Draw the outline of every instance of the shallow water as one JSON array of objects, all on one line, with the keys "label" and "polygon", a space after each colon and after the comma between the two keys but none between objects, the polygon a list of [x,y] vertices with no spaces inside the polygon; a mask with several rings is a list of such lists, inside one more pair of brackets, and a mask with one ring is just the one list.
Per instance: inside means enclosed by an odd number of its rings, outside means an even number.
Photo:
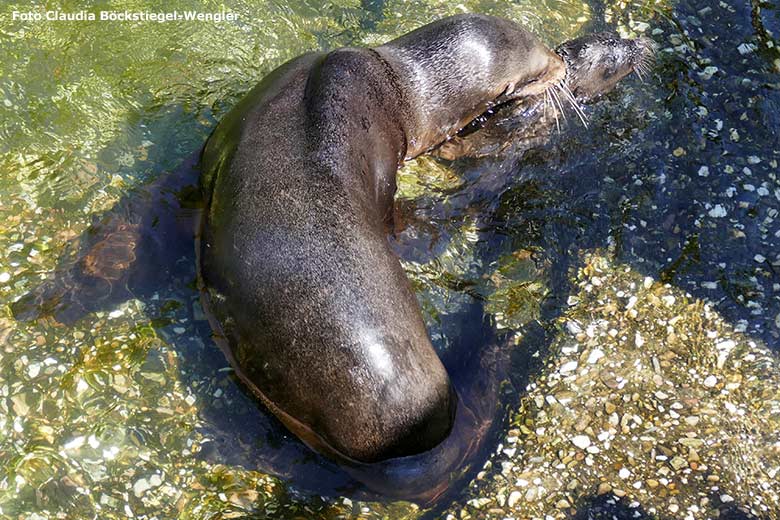
[{"label": "shallow water", "polygon": [[[497,14],[526,23],[551,46],[582,32],[612,28],[626,35],[645,34],[659,43],[658,65],[644,83],[629,78],[602,102],[588,108],[588,129],[571,118],[549,143],[520,157],[448,162],[423,158],[402,171],[399,203],[409,215],[405,266],[414,281],[435,342],[444,354],[455,340],[458,314],[478,304],[494,326],[515,336],[511,369],[502,399],[506,414],[481,471],[428,516],[466,518],[626,517],[707,518],[719,512],[740,517],[780,517],[780,220],[778,112],[780,57],[775,41],[780,22],[777,2],[463,1],[225,3],[240,15],[238,22],[157,24],[13,22],[13,4],[2,7],[0,22],[0,340],[0,512],[11,518],[334,518],[352,515],[369,518],[414,518],[426,513],[410,503],[355,500],[346,476],[293,440],[243,392],[210,336],[194,290],[191,262],[153,296],[89,315],[69,328],[50,321],[18,323],[8,307],[54,269],[64,245],[131,190],[172,171],[201,146],[216,122],[250,86],[280,63],[307,50],[380,43],[438,17],[463,11]],[[310,496],[324,474],[346,496]],[[138,2],[133,10],[170,11],[166,2]],[[180,1],[177,8],[218,9]],[[277,477],[254,470],[270,467]]]}]

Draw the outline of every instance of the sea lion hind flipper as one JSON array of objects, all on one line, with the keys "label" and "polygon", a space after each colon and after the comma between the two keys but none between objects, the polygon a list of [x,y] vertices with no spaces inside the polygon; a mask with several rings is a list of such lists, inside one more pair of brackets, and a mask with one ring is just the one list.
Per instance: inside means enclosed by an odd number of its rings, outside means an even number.
[{"label": "sea lion hind flipper", "polygon": [[105,214],[94,219],[92,225],[66,247],[52,276],[11,305],[12,314],[18,321],[30,321],[49,315],[62,324],[71,324],[91,312],[109,309],[132,297],[144,297],[163,287],[165,279],[173,276],[176,261],[185,256],[195,255],[192,248],[195,224],[199,219],[200,197],[191,195],[200,192],[192,187],[197,185],[198,171],[193,167],[198,155],[194,155],[179,168],[148,185],[129,193]]},{"label": "sea lion hind flipper", "polygon": [[47,316],[52,316],[60,323],[71,324],[90,312],[105,307],[107,302],[117,303],[130,295],[126,288],[129,272],[137,260],[136,249],[140,240],[139,225],[114,214],[109,214],[102,222],[94,223],[79,237],[69,244],[59,260],[58,265],[53,275],[11,305],[12,314],[18,321],[30,321]]}]

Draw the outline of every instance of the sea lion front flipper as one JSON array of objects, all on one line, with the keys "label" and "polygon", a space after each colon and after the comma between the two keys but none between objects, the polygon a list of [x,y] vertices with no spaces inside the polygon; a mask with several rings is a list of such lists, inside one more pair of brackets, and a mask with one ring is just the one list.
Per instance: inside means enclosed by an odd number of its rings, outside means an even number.
[{"label": "sea lion front flipper", "polygon": [[547,118],[552,117],[552,112],[548,113],[533,99],[514,100],[494,108],[475,119],[450,139],[431,151],[431,155],[447,160],[454,160],[465,157],[476,158],[499,156],[509,149],[515,152],[523,152],[545,142],[549,139],[553,125],[537,124]]},{"label": "sea lion front flipper", "polygon": [[193,257],[194,223],[198,221],[201,198],[197,189],[198,171],[194,166],[197,161],[196,154],[175,171],[146,186],[127,194],[110,211],[94,220],[91,226],[66,248],[54,275],[10,306],[16,320],[27,321],[50,315],[62,323],[71,324],[90,312],[108,309],[129,298],[148,296],[162,285],[163,280],[171,277],[176,261],[184,256]]}]

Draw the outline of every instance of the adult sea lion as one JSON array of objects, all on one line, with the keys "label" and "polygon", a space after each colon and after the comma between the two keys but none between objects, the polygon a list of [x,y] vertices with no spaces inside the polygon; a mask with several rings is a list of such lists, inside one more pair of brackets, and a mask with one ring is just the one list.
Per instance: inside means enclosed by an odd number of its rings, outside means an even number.
[{"label": "adult sea lion", "polygon": [[[562,112],[548,101],[561,93],[576,105],[577,99],[565,85],[582,85],[581,100],[639,68],[647,57],[646,45],[630,40],[590,38],[553,53],[516,23],[481,15],[462,15],[440,20],[374,49],[346,48],[323,54],[307,54],[276,69],[255,88],[220,122],[203,150],[201,188],[206,207],[197,247],[203,301],[219,340],[242,379],[283,423],[313,448],[343,463],[371,485],[395,495],[407,493],[430,498],[446,487],[447,472],[457,469],[484,436],[488,405],[477,413],[469,399],[457,400],[467,385],[454,389],[427,336],[415,297],[386,237],[392,223],[396,171],[401,162],[432,149],[453,137],[468,144],[457,155],[469,155],[474,143],[500,139],[502,127],[491,119],[466,135],[457,133],[478,117],[494,110],[515,121],[547,107]],[[80,287],[105,287],[104,304],[119,286],[135,294],[130,282],[150,252],[190,239],[178,236],[176,204],[170,200],[170,190],[186,184],[186,177],[173,177],[150,191],[153,196],[124,204],[119,218],[105,220],[84,239],[79,260],[59,271],[51,285],[16,302],[15,316],[31,318],[43,311],[58,315],[84,300]],[[539,131],[550,131],[549,116],[527,119]],[[613,60],[608,68],[586,64],[593,59]],[[496,384],[484,384],[484,395],[496,395]],[[401,478],[408,487],[392,489]],[[127,215],[138,215],[127,227]],[[417,471],[423,463],[434,469]],[[79,305],[86,312],[95,306]]]},{"label": "adult sea lion", "polygon": [[[284,65],[252,91],[216,129],[203,151],[204,193],[210,194],[202,235],[200,271],[208,306],[244,379],[293,432],[317,449],[341,460],[372,462],[424,452],[440,443],[451,429],[458,400],[429,340],[413,293],[385,235],[392,215],[396,171],[400,163],[442,143],[491,107],[516,100],[537,98],[561,85],[567,73],[566,62],[520,26],[499,18],[470,14],[442,19],[374,49],[344,48],[325,54],[308,54]],[[632,70],[627,59],[614,61],[610,80]],[[605,74],[591,82],[606,82]]]}]

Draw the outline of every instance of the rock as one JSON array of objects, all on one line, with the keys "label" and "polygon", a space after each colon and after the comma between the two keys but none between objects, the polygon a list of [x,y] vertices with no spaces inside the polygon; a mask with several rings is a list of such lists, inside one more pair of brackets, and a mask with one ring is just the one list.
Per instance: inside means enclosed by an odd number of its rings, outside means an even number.
[{"label": "rock", "polygon": [[605,356],[604,352],[601,350],[597,348],[592,351],[589,356],[587,360],[588,365],[589,364],[594,364],[596,363]]},{"label": "rock", "polygon": [[141,497],[146,491],[152,487],[150,483],[143,477],[134,483],[133,487],[133,491],[136,497]]},{"label": "rock", "polygon": [[586,435],[578,435],[571,438],[571,442],[577,447],[581,449],[587,449],[591,444],[591,439]]}]

